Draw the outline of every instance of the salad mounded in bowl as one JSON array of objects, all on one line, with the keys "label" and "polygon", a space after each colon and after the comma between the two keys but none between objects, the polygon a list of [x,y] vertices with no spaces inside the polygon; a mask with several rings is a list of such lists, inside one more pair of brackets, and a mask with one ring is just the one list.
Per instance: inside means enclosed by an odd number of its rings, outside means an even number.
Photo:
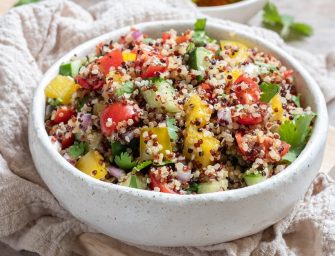
[{"label": "salad mounded in bowl", "polygon": [[178,194],[198,194],[230,190],[252,185],[263,181],[282,171],[297,158],[307,142],[315,115],[309,107],[303,108],[295,88],[294,71],[287,68],[274,56],[238,42],[222,39],[215,39],[208,36],[205,30],[206,19],[198,19],[192,29],[179,34],[172,29],[162,33],[160,38],[153,38],[134,28],[116,41],[102,42],[96,46],[95,53],[84,57],[75,57],[60,66],[59,73],[44,90],[47,98],[45,126],[52,142],[62,156],[81,171],[94,178],[128,187]]}]

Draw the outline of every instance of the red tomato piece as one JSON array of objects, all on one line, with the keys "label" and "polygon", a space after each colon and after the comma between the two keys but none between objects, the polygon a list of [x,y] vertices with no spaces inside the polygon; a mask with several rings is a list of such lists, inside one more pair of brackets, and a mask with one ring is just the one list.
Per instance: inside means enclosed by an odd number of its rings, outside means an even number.
[{"label": "red tomato piece", "polygon": [[292,76],[294,72],[291,68],[290,70],[286,70],[283,74],[284,79],[286,79]]},{"label": "red tomato piece", "polygon": [[203,90],[208,91],[210,91],[214,88],[209,84],[205,83],[201,83],[203,84],[200,84],[200,86]]},{"label": "red tomato piece", "polygon": [[158,187],[160,190],[160,192],[173,194],[177,194],[177,193],[168,187],[167,184],[162,183],[158,180],[156,179],[155,175],[151,172],[149,172],[150,184],[151,189],[154,190],[155,187]]},{"label": "red tomato piece", "polygon": [[62,149],[68,148],[69,147],[74,144],[75,138],[73,134],[71,133],[66,133],[64,138],[61,142]]},{"label": "red tomato piece", "polygon": [[101,70],[105,76],[108,74],[111,67],[115,67],[115,68],[119,67],[122,63],[123,62],[122,53],[120,49],[116,49],[108,53],[104,56],[98,60],[97,59],[97,64],[98,64]]},{"label": "red tomato piece", "polygon": [[[106,107],[102,112],[100,116],[100,121],[101,129],[104,135],[109,136],[114,132],[116,128],[118,123],[122,121],[127,121],[128,119],[132,119],[137,122],[137,114],[133,106],[125,104],[118,102],[119,103],[114,103]],[[111,124],[107,124],[109,118],[110,118]]]},{"label": "red tomato piece", "polygon": [[258,117],[255,117],[250,114],[244,114],[244,115],[237,117],[236,122],[243,125],[254,125],[262,123],[263,119],[263,117],[262,116]]},{"label": "red tomato piece", "polygon": [[167,40],[171,38],[169,37],[171,37],[169,33],[165,32],[162,33],[162,37],[164,44],[166,41]]},{"label": "red tomato piece", "polygon": [[74,115],[75,115],[75,111],[71,108],[64,106],[62,106],[57,108],[55,116],[53,120],[52,120],[54,124],[58,124],[62,122],[65,123]]},{"label": "red tomato piece", "polygon": [[183,43],[187,41],[188,41],[188,36],[184,35],[182,36],[180,36],[176,38],[176,43],[179,44]]},{"label": "red tomato piece", "polygon": [[235,84],[235,85],[239,85],[243,82],[247,84],[249,88],[243,89],[241,87],[237,87],[236,91],[235,92],[238,99],[241,104],[250,104],[259,102],[260,98],[260,94],[261,92],[259,87],[257,83],[250,78],[246,78],[243,74],[236,79]]},{"label": "red tomato piece", "polygon": [[165,64],[165,66],[159,65],[151,65],[142,73],[141,77],[144,79],[155,77],[158,77],[160,73],[162,73],[166,71],[167,67]]}]

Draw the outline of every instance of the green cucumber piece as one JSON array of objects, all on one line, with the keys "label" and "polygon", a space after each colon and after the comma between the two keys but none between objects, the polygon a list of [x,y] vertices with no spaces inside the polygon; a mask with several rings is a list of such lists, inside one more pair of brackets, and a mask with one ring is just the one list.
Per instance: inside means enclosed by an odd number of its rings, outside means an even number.
[{"label": "green cucumber piece", "polygon": [[60,66],[59,70],[59,74],[61,75],[74,77],[78,75],[80,67],[81,67],[82,63],[82,61],[80,60],[75,60],[73,61],[68,63],[64,63]]},{"label": "green cucumber piece", "polygon": [[[171,84],[168,81],[164,80],[156,80],[152,86],[156,88],[153,89],[147,88],[142,89],[141,92],[144,98],[149,106],[155,108],[162,108],[166,109],[167,112],[175,113],[180,111],[180,109],[175,99],[174,98],[176,94],[175,90]],[[158,90],[153,90],[156,89]]]},{"label": "green cucumber piece", "polygon": [[245,181],[248,186],[254,185],[263,181],[267,178],[259,173],[252,173],[250,174],[245,174],[243,177]]},{"label": "green cucumber piece", "polygon": [[207,68],[208,64],[207,60],[206,62],[206,57],[211,58],[211,57],[213,54],[212,52],[203,47],[198,47],[196,48],[190,52],[189,61],[189,66],[193,69],[201,71],[203,71]]},{"label": "green cucumber piece", "polygon": [[147,188],[147,184],[146,179],[144,176],[137,174],[136,175],[132,174],[128,176],[126,180],[121,183],[122,186],[126,186],[128,187],[141,189],[145,189]]},{"label": "green cucumber piece", "polygon": [[210,181],[205,183],[201,183],[198,185],[198,189],[197,193],[199,194],[210,193],[221,191],[219,190],[224,189],[227,187],[227,182],[226,180],[222,180],[220,181]]}]

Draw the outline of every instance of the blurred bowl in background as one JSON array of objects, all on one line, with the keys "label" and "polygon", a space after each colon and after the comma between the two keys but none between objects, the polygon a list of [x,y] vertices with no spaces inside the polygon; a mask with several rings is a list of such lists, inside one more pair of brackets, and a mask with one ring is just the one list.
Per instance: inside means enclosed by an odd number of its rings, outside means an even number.
[{"label": "blurred bowl in background", "polygon": [[214,17],[233,21],[241,23],[245,23],[251,19],[254,16],[262,9],[266,2],[266,0],[243,0],[238,2],[224,5],[216,6],[202,7],[198,7],[200,11],[204,14]]}]

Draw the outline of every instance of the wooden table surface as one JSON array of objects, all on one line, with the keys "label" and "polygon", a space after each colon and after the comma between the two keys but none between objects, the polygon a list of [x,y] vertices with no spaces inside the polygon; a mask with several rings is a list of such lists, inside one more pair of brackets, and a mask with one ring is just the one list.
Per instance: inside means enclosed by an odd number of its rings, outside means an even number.
[{"label": "wooden table surface", "polygon": [[[326,54],[330,49],[335,48],[334,42],[335,34],[335,20],[333,17],[333,10],[335,10],[335,0],[324,0],[320,1],[310,0],[272,0],[277,4],[281,11],[295,16],[298,20],[310,23],[314,28],[315,32],[314,36],[303,41],[289,43],[296,47],[307,50],[313,53],[320,54]],[[80,235],[74,247],[75,252],[82,255],[93,256],[98,256],[102,255],[107,256],[131,255],[150,256],[154,254],[135,249],[134,247],[121,244],[116,240],[101,234],[88,233]],[[327,173],[331,167],[335,165],[335,127],[330,127],[324,160],[320,171]],[[19,253],[0,243],[0,248],[1,256],[36,255],[29,253]],[[0,0],[0,15],[4,13],[18,1],[16,0]],[[335,101],[328,104],[330,115],[331,124],[335,125]],[[250,21],[250,25],[260,26],[260,14]],[[300,10],[302,5],[304,6],[303,11]],[[335,178],[335,170],[333,174]]]}]

